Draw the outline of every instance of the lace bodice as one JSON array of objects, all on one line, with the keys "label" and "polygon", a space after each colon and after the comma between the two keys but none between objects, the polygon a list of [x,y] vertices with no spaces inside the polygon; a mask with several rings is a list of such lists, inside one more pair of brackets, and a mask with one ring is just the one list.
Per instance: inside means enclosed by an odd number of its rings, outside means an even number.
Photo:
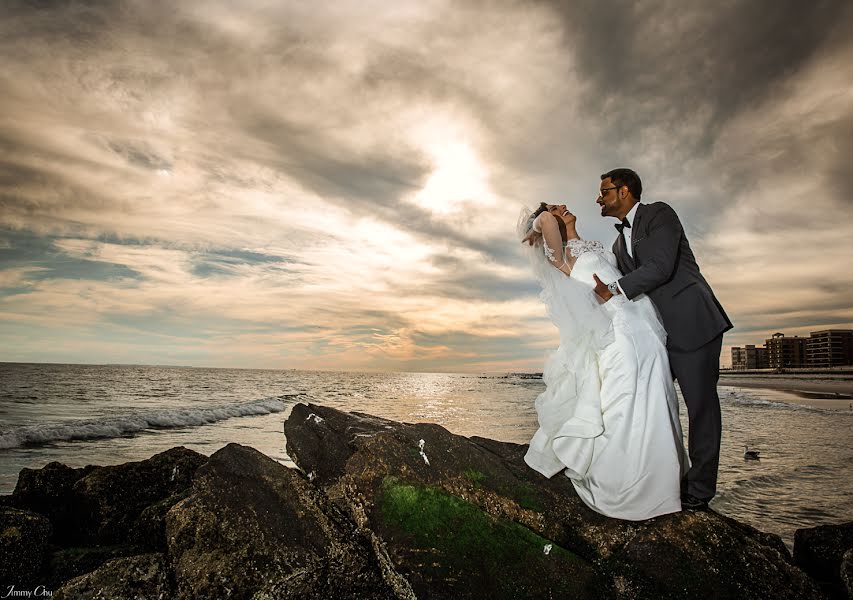
[{"label": "lace bodice", "polygon": [[566,245],[566,252],[576,259],[572,270],[571,277],[589,287],[594,287],[593,273],[598,275],[601,280],[607,283],[617,280],[621,275],[616,266],[615,256],[611,252],[607,251],[599,241],[577,240],[569,240]]},{"label": "lace bodice", "polygon": [[592,240],[573,239],[566,242],[566,248],[572,257],[577,257],[586,252],[590,252],[604,253],[604,248],[600,241]]},{"label": "lace bodice", "polygon": [[[605,251],[603,246],[600,241],[592,240],[572,239],[565,242],[565,250],[567,255],[576,258],[587,252],[593,252],[602,256]],[[556,252],[544,241],[543,248],[545,256],[549,261],[556,262]]]}]

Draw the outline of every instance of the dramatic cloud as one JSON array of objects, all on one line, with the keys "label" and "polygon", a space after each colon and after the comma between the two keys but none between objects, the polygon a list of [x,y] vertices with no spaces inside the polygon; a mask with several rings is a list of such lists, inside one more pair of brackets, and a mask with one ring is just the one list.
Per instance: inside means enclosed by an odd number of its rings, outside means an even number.
[{"label": "dramatic cloud", "polygon": [[337,3],[73,1],[5,1],[0,13],[0,360],[185,364],[218,366],[486,371],[540,369],[544,352],[557,343],[514,237],[519,208],[557,199],[574,207],[582,236],[610,243],[616,234],[594,205],[599,173],[615,166],[633,166],[644,177],[644,201],[669,201],[680,215],[704,271],[736,325],[725,344],[759,343],[774,332],[800,333],[853,323],[853,276],[843,269],[853,222],[849,163],[853,142],[853,6],[846,2],[591,2],[335,2]]}]

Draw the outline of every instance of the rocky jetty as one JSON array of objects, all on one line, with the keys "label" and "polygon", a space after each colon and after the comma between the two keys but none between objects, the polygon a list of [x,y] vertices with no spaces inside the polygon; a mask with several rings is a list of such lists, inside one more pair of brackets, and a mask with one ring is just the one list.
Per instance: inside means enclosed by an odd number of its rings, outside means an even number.
[{"label": "rocky jetty", "polygon": [[[248,599],[285,598],[557,598],[815,598],[845,593],[851,565],[850,539],[832,530],[809,538],[791,557],[781,539],[710,511],[677,513],[641,522],[616,521],[593,512],[582,503],[565,476],[546,479],[523,464],[525,446],[455,435],[434,424],[407,424],[315,405],[296,404],[284,425],[288,452],[300,469],[289,469],[249,447],[231,443],[209,457],[178,447],[143,461],[114,466],[73,469],[54,462],[39,470],[23,469],[13,495],[0,497],[0,591],[51,589],[53,598]],[[835,563],[825,564],[826,551]]]}]

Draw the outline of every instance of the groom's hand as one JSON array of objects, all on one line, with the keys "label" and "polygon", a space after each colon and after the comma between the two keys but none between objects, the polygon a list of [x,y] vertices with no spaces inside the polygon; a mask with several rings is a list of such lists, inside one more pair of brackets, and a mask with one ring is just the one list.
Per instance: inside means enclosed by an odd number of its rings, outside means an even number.
[{"label": "groom's hand", "polygon": [[609,290],[606,284],[601,281],[598,277],[597,274],[593,274],[593,277],[596,284],[594,290],[597,295],[606,303],[613,295]]}]

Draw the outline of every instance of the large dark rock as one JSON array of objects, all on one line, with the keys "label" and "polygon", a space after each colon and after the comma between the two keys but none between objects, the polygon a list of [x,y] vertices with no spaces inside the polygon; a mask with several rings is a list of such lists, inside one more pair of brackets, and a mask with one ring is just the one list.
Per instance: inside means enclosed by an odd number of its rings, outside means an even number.
[{"label": "large dark rock", "polygon": [[58,548],[50,554],[46,565],[39,580],[47,589],[56,589],[60,587],[66,582],[77,577],[94,571],[112,559],[131,556],[145,552],[145,548],[128,544],[118,544],[109,546],[90,546]]},{"label": "large dark rock", "polygon": [[174,503],[190,486],[195,471],[208,460],[206,456],[183,447],[176,447],[153,456],[146,460],[96,468],[76,482],[73,487],[80,511],[78,517],[84,520],[89,544],[108,545],[119,543],[146,541],[150,546],[158,531],[162,534],[162,520],[147,514],[142,524],[137,522],[145,509],[163,501]]},{"label": "large dark rock", "polygon": [[180,501],[189,496],[191,492],[191,487],[177,492],[144,508],[132,526],[130,532],[130,539],[147,549],[153,551],[165,550],[166,536],[165,532],[166,516],[171,508]]},{"label": "large dark rock", "polygon": [[[54,528],[53,543],[65,547],[140,543],[152,546],[157,537],[161,538],[158,549],[162,548],[163,517],[170,506],[179,500],[190,487],[194,471],[208,459],[204,455],[182,447],[175,447],[145,460],[112,466],[90,466],[74,469],[57,462],[50,463],[41,469],[22,469],[16,487],[7,501],[10,505],[42,514],[49,518]],[[138,523],[139,518],[146,509],[160,503],[165,503],[160,509],[154,508]]]},{"label": "large dark rock", "polygon": [[842,563],[845,553],[853,549],[853,522],[839,525],[826,525],[803,529],[799,529],[795,532],[794,547],[794,560],[797,565],[821,584],[825,591],[833,598],[848,598],[848,590],[843,580],[842,573]]},{"label": "large dark rock", "polygon": [[386,598],[392,596],[378,565],[350,522],[336,509],[320,491],[295,470],[289,469],[251,448],[231,443],[217,452],[197,471],[191,495],[171,508],[166,517],[168,551],[177,585],[177,599],[233,598]]},{"label": "large dark rock", "polygon": [[402,424],[362,414],[351,414],[320,406],[297,404],[285,424],[288,455],[353,521],[373,535],[377,557],[387,563],[386,568],[407,580],[418,597],[442,598],[510,597],[651,598],[822,598],[815,584],[793,564],[781,540],[710,511],[677,513],[642,522],[628,522],[607,518],[587,508],[575,493],[570,481],[561,475],[548,479],[529,469],[523,461],[526,446],[453,435],[441,427],[429,424]]},{"label": "large dark rock", "polygon": [[847,550],[843,555],[840,571],[842,581],[845,586],[848,598],[853,600],[853,550]]},{"label": "large dark rock", "polygon": [[94,571],[71,580],[55,591],[51,597],[55,600],[72,600],[98,598],[125,599],[166,600],[173,598],[173,592],[169,577],[167,564],[162,554],[153,553],[113,559]]},{"label": "large dark rock", "polygon": [[0,507],[0,595],[6,594],[10,585],[20,589],[30,589],[42,583],[38,579],[46,560],[48,543],[51,533],[51,525],[46,517],[29,511],[8,507]]},{"label": "large dark rock", "polygon": [[[165,549],[165,515],[172,506],[187,495],[195,470],[207,460],[205,456],[182,447],[176,447],[145,460],[113,466],[88,466],[75,470],[57,462],[50,463],[41,469],[22,469],[14,492],[5,498],[6,505],[39,513],[53,533],[48,546],[37,535],[25,536],[20,556],[33,556],[39,553],[45,553],[45,560],[27,562],[29,567],[38,571],[37,583],[53,590],[68,580],[93,571],[111,559]],[[11,569],[11,583],[20,589],[29,570]]]},{"label": "large dark rock", "polygon": [[8,505],[39,513],[49,518],[53,526],[53,542],[62,545],[69,545],[77,543],[86,535],[86,524],[81,522],[79,501],[73,491],[74,484],[97,468],[91,465],[81,468],[72,468],[58,462],[52,462],[39,469],[24,468],[20,471],[15,489],[6,501]]}]

